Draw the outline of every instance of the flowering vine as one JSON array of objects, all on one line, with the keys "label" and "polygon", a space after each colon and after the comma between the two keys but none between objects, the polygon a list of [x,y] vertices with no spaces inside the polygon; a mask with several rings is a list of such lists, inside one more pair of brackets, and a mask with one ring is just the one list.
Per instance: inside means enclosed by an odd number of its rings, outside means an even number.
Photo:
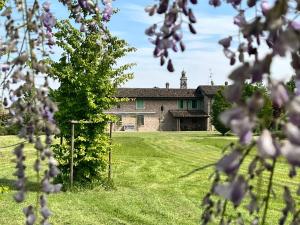
[{"label": "flowering vine", "polygon": [[[232,22],[239,30],[239,34],[229,34],[218,42],[223,49],[224,54],[230,65],[238,65],[228,76],[232,83],[226,91],[227,98],[234,107],[222,113],[220,119],[238,138],[238,142],[233,145],[219,161],[215,163],[215,169],[211,188],[203,200],[203,211],[201,219],[202,224],[217,223],[221,224],[246,224],[244,217],[240,212],[233,216],[225,214],[231,202],[233,207],[246,206],[249,212],[252,224],[268,224],[267,215],[274,185],[273,180],[276,167],[276,162],[284,160],[290,166],[290,171],[287,175],[287,179],[293,179],[297,174],[297,169],[300,165],[300,99],[299,95],[300,85],[300,23],[298,18],[300,7],[299,1],[293,0],[249,0],[245,1],[239,0],[208,0],[209,4],[214,7],[219,7],[223,4],[230,4],[236,12]],[[160,58],[162,66],[168,58],[168,69],[171,73],[175,69],[167,52],[171,49],[176,52],[178,44],[184,46],[182,39],[182,26],[184,17],[188,18],[188,25],[191,33],[196,33],[193,26],[196,20],[192,11],[192,5],[199,2],[190,0],[161,0],[156,4],[146,8],[146,12],[151,16],[155,14],[163,15],[165,20],[160,24],[155,24],[146,30],[146,34],[154,38],[150,41],[155,45],[154,56]],[[242,98],[242,91],[246,82],[257,83],[266,83],[273,105],[277,112],[271,115],[272,119],[271,126],[267,127],[257,118],[257,114],[265,103],[261,93],[257,92],[251,97],[246,100]],[[283,82],[273,78],[270,68],[275,57],[283,57],[291,55],[291,65],[294,70],[296,89],[289,93]],[[283,202],[285,206],[282,210],[282,215],[277,224],[300,224],[300,212],[297,206],[298,201],[296,197],[300,192],[292,190],[287,185],[283,187]],[[266,191],[262,193],[260,187],[263,173],[269,173]],[[264,45],[270,49],[267,54],[260,51]],[[254,139],[254,131],[262,127],[262,131]],[[247,173],[242,173],[241,168],[247,166]],[[254,181],[258,183],[256,188]]]},{"label": "flowering vine", "polygon": [[[5,31],[5,40],[0,40],[0,64],[1,86],[3,89],[1,98],[4,106],[12,116],[11,123],[17,124],[22,128],[19,132],[19,137],[24,140],[16,146],[13,152],[15,156],[16,170],[14,174],[16,178],[15,184],[17,191],[14,196],[15,202],[23,202],[26,197],[26,184],[27,180],[26,171],[27,163],[24,148],[24,142],[32,143],[36,151],[36,158],[33,167],[36,174],[36,180],[40,184],[40,188],[37,192],[36,202],[28,206],[23,209],[26,219],[26,224],[29,225],[39,223],[44,225],[49,224],[49,218],[52,214],[47,205],[47,195],[59,192],[62,186],[61,184],[54,184],[53,179],[58,175],[59,171],[57,167],[57,163],[50,147],[52,143],[52,136],[59,132],[53,116],[57,109],[56,105],[50,99],[48,95],[49,89],[49,70],[46,57],[51,56],[51,48],[55,45],[54,34],[54,28],[56,23],[56,19],[51,11],[50,2],[41,3],[37,0],[31,1],[31,6],[27,0],[17,0],[13,1],[0,1],[1,20],[4,20],[3,27]],[[102,2],[105,10],[101,11],[97,1],[85,0],[72,1],[68,0],[61,0],[59,1],[69,9],[70,15],[76,22],[81,24],[81,31],[84,32],[84,27],[92,28],[97,32],[103,32],[103,39],[106,36],[105,29],[101,29],[104,25],[99,21],[108,22],[113,12],[112,2],[108,0]],[[45,79],[40,85],[41,78]]]}]

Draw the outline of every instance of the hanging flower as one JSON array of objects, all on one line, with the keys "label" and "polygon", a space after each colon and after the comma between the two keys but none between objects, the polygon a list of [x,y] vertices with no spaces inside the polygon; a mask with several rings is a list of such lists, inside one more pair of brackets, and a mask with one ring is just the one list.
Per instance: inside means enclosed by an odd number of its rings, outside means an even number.
[{"label": "hanging flower", "polygon": [[241,153],[237,150],[235,150],[229,154],[224,156],[220,159],[216,165],[217,170],[220,171],[221,171],[229,175],[233,175],[236,172],[240,165]]},{"label": "hanging flower", "polygon": [[247,188],[247,184],[245,180],[242,176],[238,176],[234,181],[230,183],[225,185],[219,184],[214,188],[214,191],[216,194],[221,196],[228,200],[229,200],[236,206],[240,205],[240,204],[244,197],[246,193]]},{"label": "hanging flower", "polygon": [[295,21],[295,20],[291,22],[290,21],[290,26],[295,30],[300,30],[300,22],[299,21]]},{"label": "hanging flower", "polygon": [[258,151],[258,155],[259,155],[263,158],[273,158],[277,156],[278,152],[278,151],[274,143],[273,139],[269,130],[265,129],[260,136],[257,141]]},{"label": "hanging flower", "polygon": [[293,98],[288,107],[288,112],[289,120],[294,124],[298,126],[300,125],[300,96],[297,96]]},{"label": "hanging flower", "polygon": [[284,129],[284,131],[287,137],[291,143],[298,145],[300,145],[300,131],[298,127],[292,123],[288,122],[290,123],[285,124]]},{"label": "hanging flower", "polygon": [[267,13],[271,8],[270,4],[269,4],[268,0],[262,0],[261,3],[261,9],[264,15],[268,14]]},{"label": "hanging flower", "polygon": [[106,1],[105,6],[103,13],[103,15],[102,20],[106,22],[108,22],[110,19],[113,13],[113,8],[111,2],[112,1]]},{"label": "hanging flower", "polygon": [[236,108],[227,110],[221,114],[220,119],[223,124],[231,128],[232,131],[239,136],[241,145],[242,144],[248,144],[251,142],[252,138],[252,130],[255,124],[253,122],[250,118],[246,113],[245,109],[241,108],[242,107],[238,107]]},{"label": "hanging flower", "polygon": [[287,91],[283,84],[281,82],[275,81],[273,79],[271,86],[271,98],[274,104],[280,108],[284,106],[289,100],[289,96]]},{"label": "hanging flower", "polygon": [[300,146],[298,145],[296,145],[287,140],[285,142],[284,140],[283,146],[281,148],[281,153],[288,161],[291,165],[296,166],[300,166]]}]

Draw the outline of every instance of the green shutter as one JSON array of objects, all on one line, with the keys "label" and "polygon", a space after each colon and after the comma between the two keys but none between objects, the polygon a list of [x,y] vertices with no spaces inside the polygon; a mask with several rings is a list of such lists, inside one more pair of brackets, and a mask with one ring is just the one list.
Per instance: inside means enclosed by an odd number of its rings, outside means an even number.
[{"label": "green shutter", "polygon": [[178,100],[178,109],[184,109],[185,107],[185,103],[187,103],[183,100]]},{"label": "green shutter", "polygon": [[138,99],[136,101],[136,108],[139,109],[144,109],[144,100]]},{"label": "green shutter", "polygon": [[189,103],[189,109],[197,109],[197,104],[196,100],[190,100]]}]

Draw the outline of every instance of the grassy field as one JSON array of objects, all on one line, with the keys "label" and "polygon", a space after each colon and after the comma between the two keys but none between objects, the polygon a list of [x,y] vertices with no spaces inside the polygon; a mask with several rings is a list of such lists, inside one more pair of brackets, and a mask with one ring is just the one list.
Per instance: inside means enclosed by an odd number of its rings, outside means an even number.
[{"label": "grassy field", "polygon": [[[117,190],[106,191],[101,187],[88,190],[62,193],[49,197],[50,207],[54,214],[51,220],[52,224],[65,225],[123,225],[127,224],[144,225],[185,225],[198,224],[201,213],[200,201],[210,186],[209,178],[213,169],[207,169],[184,178],[178,178],[196,168],[216,161],[220,157],[221,147],[233,141],[233,137],[222,137],[215,134],[202,132],[189,132],[169,133],[114,133],[114,143],[120,145],[113,151],[113,179]],[[11,201],[12,195],[14,191],[12,186],[11,191],[0,196],[0,225],[13,225],[24,224],[23,217],[21,210],[26,204],[17,204]],[[13,177],[13,164],[9,162],[13,157],[10,153],[12,149],[0,150],[0,185],[11,185]],[[281,194],[271,200],[271,210],[268,217],[268,224],[276,224],[280,215],[281,201]],[[284,164],[279,163],[275,173],[276,191],[280,190],[282,185],[295,185],[285,181],[288,169]],[[18,141],[15,137],[0,137],[0,146],[12,144]],[[34,202],[36,197],[34,190],[30,190],[28,196],[29,202]],[[34,186],[35,179],[29,170],[31,186]],[[33,149],[26,144],[26,151],[33,155]],[[261,188],[267,188],[264,183]],[[34,160],[29,156],[28,161]],[[242,214],[246,212],[242,209]]]}]

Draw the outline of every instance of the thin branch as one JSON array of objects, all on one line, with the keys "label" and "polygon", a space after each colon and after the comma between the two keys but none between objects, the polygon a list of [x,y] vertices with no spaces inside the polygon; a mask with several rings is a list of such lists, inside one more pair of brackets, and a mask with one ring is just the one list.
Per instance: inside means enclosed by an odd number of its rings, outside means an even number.
[{"label": "thin branch", "polygon": [[24,144],[28,141],[23,141],[15,144],[4,146],[0,146],[0,149],[3,149],[17,146],[21,144]]},{"label": "thin branch", "polygon": [[212,164],[208,164],[204,166],[197,168],[186,174],[179,177],[180,178],[184,178],[190,176],[190,175],[202,170],[206,169],[207,168],[212,167],[216,165],[216,163],[210,163]]},{"label": "thin branch", "polygon": [[221,219],[220,220],[219,225],[222,225],[224,221],[225,211],[226,213],[227,203],[229,201],[225,200],[224,203],[222,211]]},{"label": "thin branch", "polygon": [[272,167],[269,179],[267,194],[265,201],[265,206],[262,219],[262,223],[260,224],[265,225],[266,218],[269,205],[269,201],[271,193],[273,181],[274,169],[275,169],[276,159],[274,159],[272,165]]}]

